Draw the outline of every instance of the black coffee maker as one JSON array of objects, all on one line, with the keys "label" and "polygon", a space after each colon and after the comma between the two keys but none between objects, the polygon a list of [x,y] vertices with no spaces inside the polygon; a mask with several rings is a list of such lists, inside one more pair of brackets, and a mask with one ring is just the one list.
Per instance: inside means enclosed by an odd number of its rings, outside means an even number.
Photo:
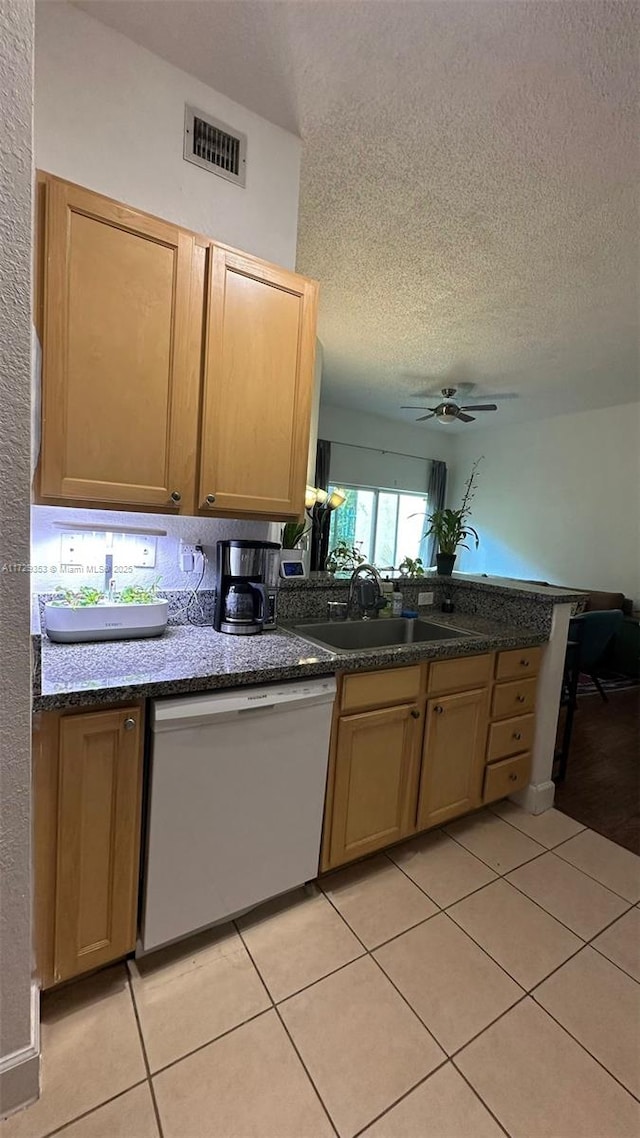
[{"label": "black coffee maker", "polygon": [[272,588],[267,586],[274,578],[273,565],[281,545],[271,542],[235,539],[216,542],[216,595],[213,624],[216,631],[237,635],[255,634],[275,625],[275,599]]}]

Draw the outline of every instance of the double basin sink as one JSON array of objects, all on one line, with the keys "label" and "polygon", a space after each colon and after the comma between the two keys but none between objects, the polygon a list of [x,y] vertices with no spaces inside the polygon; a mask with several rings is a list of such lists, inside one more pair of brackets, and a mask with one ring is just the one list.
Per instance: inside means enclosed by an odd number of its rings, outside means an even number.
[{"label": "double basin sink", "polygon": [[299,637],[313,644],[339,652],[362,651],[374,651],[380,648],[408,645],[461,637],[471,635],[463,630],[439,625],[422,619],[392,618],[371,620],[347,620],[340,622],[318,622],[295,625],[291,630]]}]

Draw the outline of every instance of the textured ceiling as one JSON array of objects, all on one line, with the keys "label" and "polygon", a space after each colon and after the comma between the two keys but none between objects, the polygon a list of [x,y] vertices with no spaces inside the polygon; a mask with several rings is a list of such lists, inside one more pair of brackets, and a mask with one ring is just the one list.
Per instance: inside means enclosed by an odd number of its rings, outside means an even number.
[{"label": "textured ceiling", "polygon": [[325,349],[324,399],[413,421],[399,406],[410,394],[452,379],[475,381],[483,390],[518,392],[493,415],[478,416],[485,424],[628,402],[638,397],[638,241],[636,189],[638,174],[638,5],[619,0],[251,0],[87,0],[78,6],[265,117],[300,134],[304,140],[298,266],[321,281],[320,333]]}]

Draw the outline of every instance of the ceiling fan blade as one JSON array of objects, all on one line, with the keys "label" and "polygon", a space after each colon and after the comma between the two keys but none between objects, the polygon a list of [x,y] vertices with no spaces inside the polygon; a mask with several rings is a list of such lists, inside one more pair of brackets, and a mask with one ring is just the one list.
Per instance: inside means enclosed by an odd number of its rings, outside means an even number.
[{"label": "ceiling fan blade", "polygon": [[435,417],[435,412],[433,411],[428,414],[417,419],[416,422],[421,422],[429,419],[433,417]]},{"label": "ceiling fan blade", "polygon": [[498,409],[496,404],[479,404],[477,405],[464,406],[459,409],[462,411],[495,411]]},{"label": "ceiling fan blade", "polygon": [[456,417],[456,418],[464,422],[470,422],[475,421],[475,417],[464,413],[461,409]]},{"label": "ceiling fan blade", "polygon": [[425,406],[414,405],[412,406],[404,405],[399,409],[404,409],[417,410],[415,409],[424,410],[433,410]]}]

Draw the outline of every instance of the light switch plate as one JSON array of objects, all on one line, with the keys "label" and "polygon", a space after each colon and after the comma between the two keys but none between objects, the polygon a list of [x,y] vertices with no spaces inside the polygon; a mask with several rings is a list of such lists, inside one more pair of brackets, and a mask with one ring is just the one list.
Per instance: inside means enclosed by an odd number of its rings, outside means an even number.
[{"label": "light switch plate", "polygon": [[156,556],[157,540],[156,536],[138,535],[127,536],[127,544],[131,552],[131,560],[135,568],[154,568],[156,563]]},{"label": "light switch plate", "polygon": [[418,599],[418,603],[419,607],[424,606],[433,605],[434,601],[434,592],[419,592]]},{"label": "light switch plate", "polygon": [[61,536],[60,543],[61,541],[60,559],[62,565],[77,566],[84,566],[85,561],[84,546],[85,533],[76,533],[64,532]]}]

